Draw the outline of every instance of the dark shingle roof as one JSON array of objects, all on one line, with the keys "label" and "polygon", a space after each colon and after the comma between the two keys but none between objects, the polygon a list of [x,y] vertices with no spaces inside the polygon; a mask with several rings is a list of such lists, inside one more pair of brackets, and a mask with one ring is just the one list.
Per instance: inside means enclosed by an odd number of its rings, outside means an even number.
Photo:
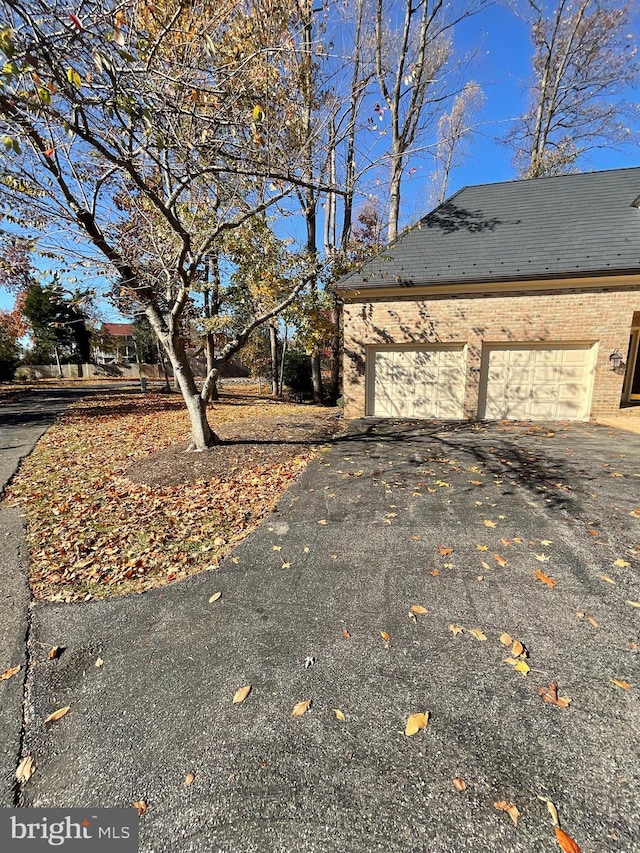
[{"label": "dark shingle roof", "polygon": [[337,286],[342,290],[359,290],[396,285],[428,285],[455,284],[623,273],[640,273],[640,210],[632,205],[640,195],[640,168],[625,169],[465,187],[443,203],[379,254],[341,279]]}]

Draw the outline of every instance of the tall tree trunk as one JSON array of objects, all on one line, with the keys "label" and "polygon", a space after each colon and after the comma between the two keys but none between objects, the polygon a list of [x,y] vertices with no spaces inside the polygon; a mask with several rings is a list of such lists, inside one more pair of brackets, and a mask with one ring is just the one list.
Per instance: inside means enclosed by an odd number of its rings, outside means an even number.
[{"label": "tall tree trunk", "polygon": [[394,155],[391,167],[392,171],[390,183],[388,227],[387,237],[389,244],[397,238],[401,195],[401,183],[403,162],[401,157]]},{"label": "tall tree trunk", "polygon": [[282,390],[279,382],[278,361],[278,337],[275,317],[269,324],[270,354],[271,391],[273,397],[280,397]]}]

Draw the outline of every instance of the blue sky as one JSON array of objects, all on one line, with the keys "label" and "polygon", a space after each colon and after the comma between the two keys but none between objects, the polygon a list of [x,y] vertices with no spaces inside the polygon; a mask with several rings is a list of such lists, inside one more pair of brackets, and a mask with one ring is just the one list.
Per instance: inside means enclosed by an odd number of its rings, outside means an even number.
[{"label": "blue sky", "polygon": [[[508,131],[513,119],[522,113],[526,106],[526,95],[523,84],[528,75],[532,50],[526,25],[502,5],[497,4],[461,24],[456,31],[455,46],[459,55],[474,52],[473,70],[469,75],[483,87],[485,101],[467,145],[467,154],[464,164],[452,173],[448,189],[449,195],[466,185],[511,180],[516,177],[510,150],[499,141]],[[429,159],[417,157],[406,168],[414,167],[416,171],[403,184],[401,227],[410,224],[428,211],[427,197],[431,186]],[[579,164],[583,170],[620,168],[640,165],[640,147],[630,146],[625,149],[594,150]],[[11,308],[13,298],[0,288],[0,308]],[[113,307],[103,305],[104,320],[121,319]],[[640,91],[627,93],[628,100],[640,104]]]}]

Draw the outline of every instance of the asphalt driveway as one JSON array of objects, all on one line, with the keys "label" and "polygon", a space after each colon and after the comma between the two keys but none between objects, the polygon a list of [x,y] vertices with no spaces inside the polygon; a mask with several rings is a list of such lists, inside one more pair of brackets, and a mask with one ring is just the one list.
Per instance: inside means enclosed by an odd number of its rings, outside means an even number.
[{"label": "asphalt driveway", "polygon": [[[142,851],[345,851],[428,852],[558,850],[542,795],[556,803],[564,828],[586,853],[640,851],[640,656],[640,583],[640,436],[591,425],[515,426],[362,421],[315,460],[282,500],[277,512],[242,543],[217,571],[130,599],[74,605],[37,605],[32,611],[23,752],[34,757],[36,773],[20,790],[20,804],[38,806],[124,806],[143,800],[148,809],[140,818]],[[571,703],[566,709],[543,701],[539,691],[554,682]],[[404,733],[408,715],[429,711],[428,726],[410,738]],[[527,648],[526,659],[499,642],[505,632]],[[44,724],[45,716],[65,705],[71,710],[57,722]],[[233,705],[234,692],[248,684],[253,688],[244,702]],[[518,825],[496,803],[518,807]],[[311,700],[307,714],[291,716],[295,704]],[[54,644],[65,649],[56,661],[46,656]],[[452,779],[464,779],[465,790],[457,791]]]}]

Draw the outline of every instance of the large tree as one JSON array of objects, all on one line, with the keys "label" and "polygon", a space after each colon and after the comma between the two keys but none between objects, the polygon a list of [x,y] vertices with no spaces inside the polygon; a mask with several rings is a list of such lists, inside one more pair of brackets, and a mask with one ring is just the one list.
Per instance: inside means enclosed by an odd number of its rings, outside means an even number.
[{"label": "large tree", "polygon": [[635,4],[630,0],[621,3],[611,0],[528,0],[523,14],[529,26],[534,47],[528,109],[514,127],[508,139],[514,150],[514,159],[522,177],[531,178],[565,173],[575,169],[582,155],[592,149],[629,140],[631,133],[627,122],[630,108],[622,98],[625,87],[637,81],[639,66],[631,19]]},{"label": "large tree", "polygon": [[72,6],[63,0],[1,0],[0,49],[5,55],[0,92],[0,131],[4,134],[1,211],[43,250],[79,254],[76,234],[89,248],[78,263],[100,265],[113,282],[112,297],[123,306],[140,305],[171,362],[190,415],[193,448],[204,449],[217,441],[206,417],[206,404],[220,364],[240,348],[254,329],[283,310],[315,275],[315,258],[302,257],[280,302],[250,317],[217,356],[202,389],[197,387],[185,353],[180,327],[190,304],[199,303],[205,267],[223,236],[286,196],[293,187],[309,184],[303,158],[284,131],[293,116],[282,73],[295,24],[286,0],[164,0],[158,4],[89,0]]}]

